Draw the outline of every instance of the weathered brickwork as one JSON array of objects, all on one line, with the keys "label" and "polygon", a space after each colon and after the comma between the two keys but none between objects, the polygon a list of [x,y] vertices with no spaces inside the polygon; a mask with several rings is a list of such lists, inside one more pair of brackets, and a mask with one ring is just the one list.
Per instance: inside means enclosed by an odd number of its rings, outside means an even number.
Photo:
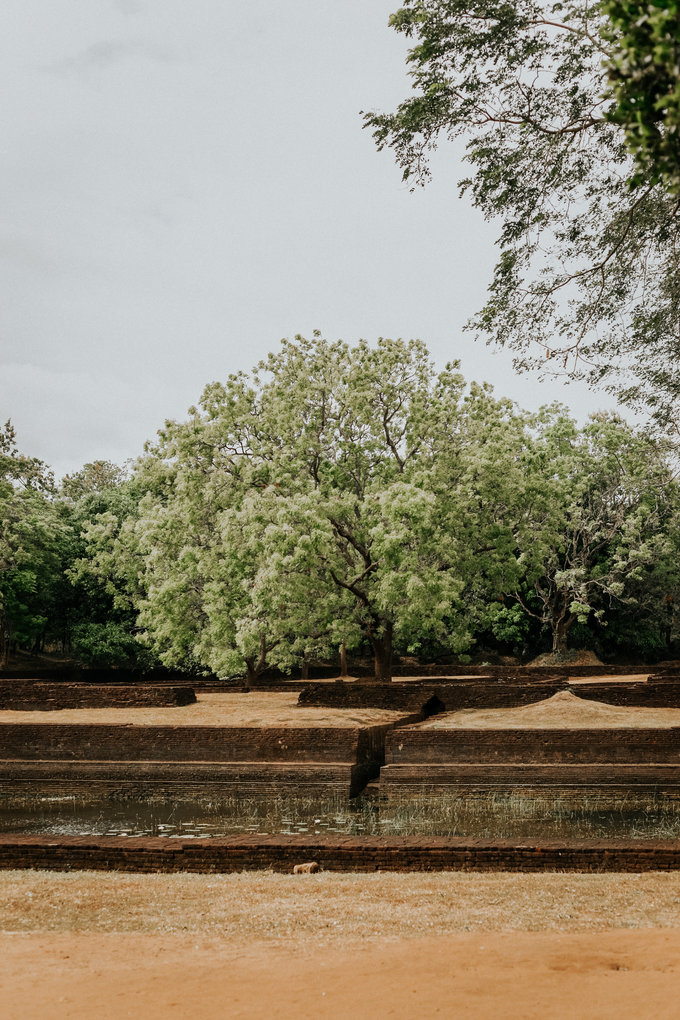
[{"label": "weathered brickwork", "polygon": [[380,774],[380,792],[387,796],[451,790],[506,789],[569,789],[621,791],[636,790],[663,791],[675,796],[680,790],[680,728],[652,729],[428,729],[407,727],[388,734],[385,753],[386,763]]},{"label": "weathered brickwork", "polygon": [[194,703],[197,699],[194,690],[187,686],[153,685],[101,685],[65,682],[56,683],[31,680],[1,680],[0,685],[0,709],[35,711],[47,711],[74,708],[124,707],[133,706],[144,707],[182,706]]},{"label": "weathered brickwork", "polygon": [[[75,683],[124,685],[129,684],[152,684],[169,685],[190,683],[199,678],[180,671],[163,668],[145,670],[102,667],[82,667],[66,664],[51,664],[47,663],[43,666],[37,666],[33,663],[26,666],[16,664],[7,667],[0,672],[0,680],[16,680],[45,681],[57,683]],[[211,679],[211,676],[199,679]]]},{"label": "weathered brickwork", "polygon": [[300,704],[333,708],[383,708],[419,714],[427,704],[435,699],[438,703],[434,708],[438,711],[469,707],[511,707],[541,701],[566,686],[558,682],[521,683],[502,681],[441,680],[437,682],[381,683],[360,683],[331,685],[317,684],[310,685],[300,693],[298,700]]},{"label": "weathered brickwork", "polygon": [[662,707],[680,707],[680,678],[667,677],[656,681],[623,683],[619,681],[572,685],[560,678],[512,680],[503,678],[472,680],[441,679],[435,682],[431,681],[383,684],[358,682],[350,684],[311,684],[300,692],[298,703],[313,706],[339,708],[379,708],[418,713],[433,700],[437,701],[436,711],[452,711],[463,708],[492,708],[515,707],[536,703],[566,690],[585,700],[596,700],[619,706]]},{"label": "weathered brickwork", "polygon": [[460,838],[370,837],[245,836],[205,840],[190,840],[154,838],[80,837],[65,838],[0,835],[0,869],[35,868],[65,871],[86,869],[137,872],[194,872],[221,873],[268,869],[286,873],[302,861],[316,860],[326,871],[487,871],[542,872],[550,871],[617,872],[675,871],[680,869],[680,842],[649,842],[599,840],[530,842],[490,841]]},{"label": "weathered brickwork", "polygon": [[384,736],[389,725],[370,727],[305,727],[297,728],[281,727],[159,726],[31,723],[0,723],[0,749],[3,758],[30,760],[197,761],[224,762],[258,761],[277,762],[363,762],[381,758]]},{"label": "weathered brickwork", "polygon": [[609,794],[624,794],[628,792],[663,792],[675,798],[680,797],[680,767],[676,765],[650,764],[623,765],[578,763],[573,764],[505,764],[458,763],[452,765],[415,763],[386,765],[380,771],[380,793],[389,797],[398,797],[403,794],[414,795],[435,795],[455,790],[456,794],[482,790],[537,790],[550,787],[551,791],[605,791]]},{"label": "weathered brickwork", "polygon": [[680,728],[649,729],[423,729],[408,727],[387,734],[385,755],[387,764],[431,764],[474,763],[481,764],[572,763],[576,764],[615,763],[640,765],[645,764],[680,764]]},{"label": "weathered brickwork", "polygon": [[328,727],[281,728],[186,726],[133,726],[35,723],[0,724],[0,793],[16,798],[40,790],[72,795],[130,796],[162,795],[163,791],[206,794],[217,789],[243,793],[295,786],[309,793],[327,788],[342,789],[347,794],[357,794],[369,780],[375,778],[384,759],[384,738],[392,723],[369,727],[332,728]]},{"label": "weathered brickwork", "polygon": [[[477,676],[491,678],[520,679],[553,677],[584,676],[624,676],[660,670],[657,666],[633,665],[553,665],[545,667],[510,665],[497,666],[493,665],[478,666],[454,664],[429,664],[416,666],[396,665],[393,669],[393,677],[414,676],[448,677]],[[680,663],[677,667],[664,667],[664,671],[680,673]]]},{"label": "weathered brickwork", "polygon": [[599,701],[623,707],[639,707],[680,708],[680,679],[668,677],[644,682],[608,682],[568,685],[567,689],[582,699]]},{"label": "weathered brickwork", "polygon": [[8,803],[15,803],[41,795],[70,795],[86,802],[104,799],[148,799],[197,798],[279,793],[282,789],[304,791],[305,796],[324,796],[331,790],[346,795],[362,789],[368,779],[377,774],[378,769],[347,763],[282,763],[260,762],[224,763],[216,762],[66,762],[60,761],[38,762],[5,760],[0,763],[0,796]]}]

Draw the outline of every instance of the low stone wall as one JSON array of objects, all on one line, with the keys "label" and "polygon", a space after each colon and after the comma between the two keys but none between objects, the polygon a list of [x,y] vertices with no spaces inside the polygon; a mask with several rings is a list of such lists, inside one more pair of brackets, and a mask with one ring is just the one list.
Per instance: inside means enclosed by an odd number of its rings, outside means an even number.
[{"label": "low stone wall", "polygon": [[437,682],[417,681],[406,683],[350,683],[339,685],[309,685],[298,697],[298,704],[323,707],[364,709],[377,708],[416,713],[431,714],[435,711],[450,711],[467,707],[510,707],[537,702],[551,696],[559,690],[566,689],[566,685],[559,682],[518,683],[510,681],[442,680]]},{"label": "low stone wall", "polygon": [[194,690],[187,686],[149,685],[99,685],[65,682],[59,683],[30,680],[0,680],[0,709],[19,711],[50,711],[71,708],[89,708],[143,706],[152,707],[183,706],[197,702]]},{"label": "low stone wall", "polygon": [[104,667],[88,667],[69,664],[50,664],[38,665],[34,663],[28,665],[14,664],[0,671],[0,681],[24,679],[34,681],[40,680],[57,683],[73,683],[125,685],[130,684],[191,685],[199,681],[208,682],[215,678],[211,676],[200,677],[177,670],[158,668],[148,670]]},{"label": "low stone wall", "polygon": [[37,723],[0,724],[0,794],[16,799],[35,794],[36,790],[77,796],[130,797],[170,796],[174,793],[206,795],[212,790],[245,793],[294,786],[311,795],[333,787],[353,796],[378,775],[384,759],[385,736],[394,723],[371,726],[279,728],[187,726],[137,726]]},{"label": "low stone wall", "polygon": [[276,795],[284,790],[300,792],[307,796],[326,796],[331,790],[346,796],[361,790],[379,769],[350,763],[283,763],[261,762],[224,763],[208,762],[85,762],[0,760],[0,794],[6,806],[17,805],[46,796],[72,796],[85,803],[103,800],[160,800],[253,795],[258,794]]},{"label": "low stone wall", "polygon": [[566,680],[555,678],[539,679],[516,681],[501,678],[472,680],[441,679],[435,682],[425,681],[382,683],[311,684],[299,693],[298,703],[312,706],[361,709],[376,708],[416,713],[424,711],[426,715],[435,711],[453,711],[464,708],[494,708],[517,707],[542,701],[561,691],[568,690],[580,698],[601,701],[614,705],[635,707],[680,707],[680,678],[667,678],[644,682],[625,682],[617,681],[570,685]]},{"label": "low stone wall", "polygon": [[3,757],[23,760],[178,761],[240,762],[244,761],[355,762],[370,751],[370,737],[358,728],[269,728],[247,727],[102,725],[98,724],[4,723],[0,725],[0,745]]},{"label": "low stone wall", "polygon": [[268,869],[289,874],[297,863],[314,860],[326,871],[484,871],[540,872],[563,871],[590,872],[626,872],[671,871],[680,870],[680,842],[612,841],[607,840],[518,842],[458,838],[372,837],[242,836],[207,840],[190,840],[154,838],[80,837],[66,838],[0,835],[0,869],[32,868],[58,870],[115,870],[131,872],[192,872],[223,873]]},{"label": "low stone wall", "polygon": [[515,665],[483,665],[477,666],[457,664],[427,664],[415,666],[397,665],[393,667],[393,677],[415,676],[442,677],[481,676],[492,679],[499,678],[525,680],[534,677],[538,679],[542,677],[597,676],[613,675],[622,676],[649,672],[658,668],[642,664],[628,665],[610,665],[606,664],[592,665],[555,665],[538,667]]},{"label": "low stone wall", "polygon": [[599,763],[641,765],[680,765],[680,727],[657,729],[445,729],[423,729],[408,727],[387,734],[385,750],[386,765],[412,764],[422,766],[463,764],[594,764]]},{"label": "low stone wall", "polygon": [[623,796],[629,793],[662,793],[676,800],[680,795],[680,769],[677,765],[655,764],[618,765],[606,764],[517,764],[459,763],[454,765],[393,764],[384,766],[380,773],[380,794],[389,798],[399,798],[403,796],[437,796],[448,792],[456,795],[483,790],[498,790],[543,791],[548,787],[553,794],[599,794],[604,792]]},{"label": "low stone wall", "polygon": [[593,700],[623,707],[643,707],[680,708],[680,678],[651,679],[646,682],[623,682],[619,681],[568,685],[567,689],[580,698],[587,700]]}]

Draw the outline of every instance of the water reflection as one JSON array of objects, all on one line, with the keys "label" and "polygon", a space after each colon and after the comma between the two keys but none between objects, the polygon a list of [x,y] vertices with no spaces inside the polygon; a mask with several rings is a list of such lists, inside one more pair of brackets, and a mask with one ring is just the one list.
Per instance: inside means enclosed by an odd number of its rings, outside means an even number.
[{"label": "water reflection", "polygon": [[496,791],[463,795],[430,795],[426,792],[383,803],[375,795],[351,799],[337,795],[328,798],[266,795],[194,800],[84,802],[75,798],[50,798],[0,805],[0,830],[7,833],[92,836],[158,836],[172,838],[207,838],[240,834],[306,834],[456,836],[496,839],[577,838],[680,839],[680,804],[661,795],[619,797],[598,793],[576,797]]}]

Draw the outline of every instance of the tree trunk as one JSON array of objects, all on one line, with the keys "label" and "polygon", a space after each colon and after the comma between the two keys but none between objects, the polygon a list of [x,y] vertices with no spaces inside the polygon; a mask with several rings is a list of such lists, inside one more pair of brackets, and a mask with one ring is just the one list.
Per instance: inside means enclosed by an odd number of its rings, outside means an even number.
[{"label": "tree trunk", "polygon": [[552,652],[560,657],[567,653],[568,638],[568,633],[576,618],[575,616],[565,614],[555,619],[553,617],[552,626],[553,635]]},{"label": "tree trunk", "polygon": [[246,668],[246,686],[249,690],[256,684],[258,673],[255,661],[252,657],[245,660]]},{"label": "tree trunk", "polygon": [[343,678],[348,676],[347,662],[346,645],[343,640],[340,647],[340,674],[338,678],[336,678],[337,682],[342,682]]},{"label": "tree trunk", "polygon": [[391,621],[384,624],[383,633],[382,637],[371,636],[370,639],[374,654],[374,664],[375,676],[377,680],[387,682],[392,681],[392,645],[393,629]]},{"label": "tree trunk", "polygon": [[666,594],[665,598],[666,618],[664,632],[665,640],[667,651],[670,651],[672,644],[673,616],[674,606],[674,601],[672,596]]},{"label": "tree trunk", "polygon": [[305,657],[302,662],[301,667],[301,679],[306,681],[309,677],[309,660]]},{"label": "tree trunk", "polygon": [[7,666],[9,653],[9,631],[6,622],[5,614],[0,606],[0,669],[3,669]]},{"label": "tree trunk", "polygon": [[249,689],[254,686],[262,673],[267,668],[266,657],[267,652],[266,645],[266,636],[262,634],[260,640],[260,654],[257,662],[253,657],[245,659],[246,669],[246,685]]}]

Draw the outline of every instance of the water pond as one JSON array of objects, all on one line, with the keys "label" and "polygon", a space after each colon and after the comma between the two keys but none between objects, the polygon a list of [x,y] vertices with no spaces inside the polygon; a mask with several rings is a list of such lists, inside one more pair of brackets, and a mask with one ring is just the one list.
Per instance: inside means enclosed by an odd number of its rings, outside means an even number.
[{"label": "water pond", "polygon": [[325,798],[297,796],[249,796],[199,800],[171,799],[150,802],[133,800],[84,802],[73,797],[43,798],[17,803],[0,803],[0,832],[18,834],[99,836],[103,835],[206,838],[240,834],[310,834],[452,836],[497,839],[619,838],[648,840],[680,838],[680,803],[659,795],[614,797],[597,793],[575,797],[498,791],[464,795],[428,795],[426,791],[403,800],[384,802],[373,794],[352,800],[338,795]]}]

